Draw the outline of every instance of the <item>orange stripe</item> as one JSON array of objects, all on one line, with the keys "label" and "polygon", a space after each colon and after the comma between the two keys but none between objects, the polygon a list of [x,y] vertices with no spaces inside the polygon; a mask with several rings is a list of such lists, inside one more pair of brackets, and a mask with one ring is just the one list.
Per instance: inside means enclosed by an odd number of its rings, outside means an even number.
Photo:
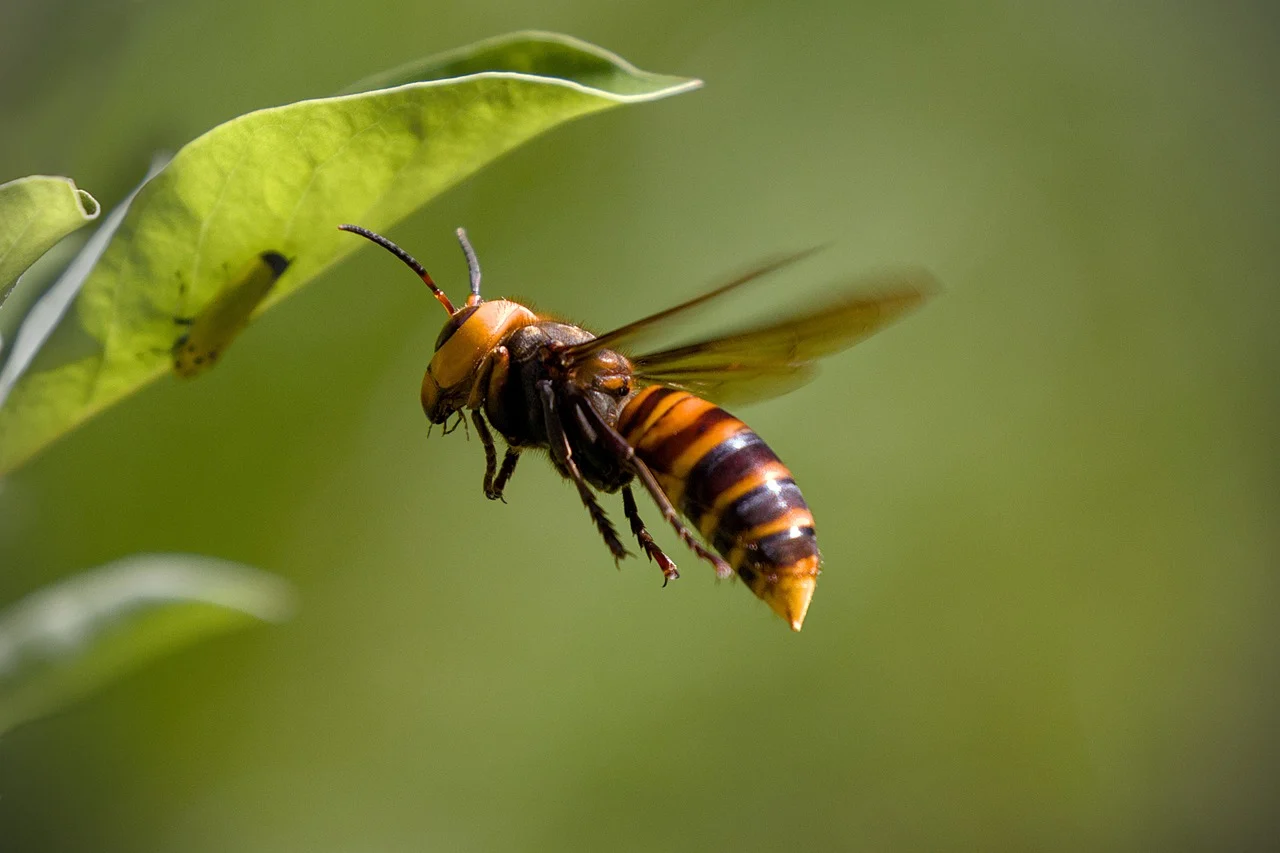
[{"label": "orange stripe", "polygon": [[[628,443],[637,448],[653,425],[676,405],[685,399],[689,399],[690,395],[684,392],[671,393],[659,401],[647,418],[641,423],[633,425],[625,434]],[[628,409],[637,404],[643,396],[668,390],[657,386],[653,386],[645,391],[628,405]]]},{"label": "orange stripe", "polygon": [[[691,442],[673,459],[667,461],[663,475],[664,488],[675,507],[680,509],[689,473],[706,454],[734,435],[749,428],[742,422],[725,414],[724,419]],[[664,419],[641,437],[637,448],[656,471],[660,470],[652,463],[662,460],[664,447],[673,442],[683,443],[688,438],[683,433],[704,414],[720,410],[711,403],[690,395],[680,400],[678,412],[673,406]]]},{"label": "orange stripe", "polygon": [[780,462],[771,462],[751,471],[717,496],[713,505],[696,522],[701,534],[709,539],[713,536],[725,511],[737,500],[754,489],[770,481],[791,478],[791,472]]},{"label": "orange stripe", "polygon": [[821,574],[820,563],[821,559],[819,555],[815,554],[803,557],[792,563],[780,566],[775,566],[756,572],[755,577],[747,583],[753,593],[764,598],[771,587],[775,589],[786,579],[802,579],[811,578],[815,579]]},{"label": "orange stripe", "polygon": [[[664,405],[667,401],[663,400],[646,423],[646,429],[639,435],[635,447],[656,454],[659,445],[679,433],[701,414],[715,408],[713,404],[688,394],[681,392],[673,404],[669,406]],[[662,410],[660,415],[657,410]]]},{"label": "orange stripe", "polygon": [[797,577],[808,577],[815,578],[820,575],[820,558],[817,554],[802,558],[794,563],[776,568],[777,574]]}]

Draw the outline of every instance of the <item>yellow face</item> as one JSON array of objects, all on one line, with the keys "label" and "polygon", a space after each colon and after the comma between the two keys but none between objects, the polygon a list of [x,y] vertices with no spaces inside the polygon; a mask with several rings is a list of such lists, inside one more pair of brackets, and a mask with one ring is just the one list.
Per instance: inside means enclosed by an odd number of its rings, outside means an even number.
[{"label": "yellow face", "polygon": [[423,379],[421,397],[423,408],[429,421],[439,424],[463,406],[479,376],[484,361],[512,331],[537,321],[537,316],[526,307],[507,300],[494,300],[458,310],[450,319],[437,342],[437,348]]}]

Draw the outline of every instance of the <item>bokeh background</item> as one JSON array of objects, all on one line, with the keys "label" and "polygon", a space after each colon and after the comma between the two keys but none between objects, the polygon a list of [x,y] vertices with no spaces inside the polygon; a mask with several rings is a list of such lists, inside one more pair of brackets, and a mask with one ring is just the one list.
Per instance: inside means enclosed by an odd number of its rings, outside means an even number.
[{"label": "bokeh background", "polygon": [[34,173],[69,174],[109,207],[139,179],[150,157],[246,110],[324,94],[398,63],[517,28],[558,29],[596,42],[651,70],[704,77],[704,91],[589,118],[542,137],[451,191],[392,232],[455,291],[466,279],[451,228],[466,224],[479,251],[489,295],[516,295],[602,329],[667,305],[772,252],[832,241],[832,248],[774,283],[780,293],[898,263],[930,266],[947,290],[923,311],[827,365],[816,384],[742,412],[796,472],[816,512],[827,565],[803,633],[795,636],[761,603],[684,556],[685,577],[664,591],[652,566],[631,560],[615,571],[571,488],[533,458],[522,464],[503,507],[481,496],[479,443],[427,436],[416,390],[442,317],[420,284],[383,254],[367,248],[254,324],[217,370],[191,383],[166,378],[78,430],[6,480],[0,495],[0,602],[133,551],[194,551],[249,562],[292,580],[302,603],[293,622],[202,643],[0,740],[0,849],[17,851],[822,850],[1260,850],[1276,833],[1280,667],[1276,652],[1280,238],[1278,21],[1272,3],[857,3],[333,2],[7,0],[0,20],[0,181]]}]

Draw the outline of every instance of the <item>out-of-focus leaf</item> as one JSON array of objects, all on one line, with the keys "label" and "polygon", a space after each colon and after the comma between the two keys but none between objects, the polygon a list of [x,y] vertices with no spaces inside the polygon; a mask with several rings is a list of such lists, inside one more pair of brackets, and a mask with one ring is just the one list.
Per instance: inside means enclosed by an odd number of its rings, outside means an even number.
[{"label": "out-of-focus leaf", "polygon": [[168,163],[170,157],[162,155],[155,158],[142,182],[109,214],[65,270],[25,315],[0,371],[0,407],[63,316],[122,222],[133,200],[144,185]]},{"label": "out-of-focus leaf", "polygon": [[195,555],[133,555],[38,590],[0,613],[0,734],[20,723],[56,711],[80,697],[158,657],[200,639],[261,621],[280,621],[291,613],[292,595],[289,585],[279,578],[236,563]]},{"label": "out-of-focus leaf", "polygon": [[9,470],[84,420],[168,370],[176,316],[195,316],[256,254],[278,251],[293,262],[262,307],[266,308],[363,243],[335,226],[349,221],[382,230],[513,147],[564,121],[616,106],[658,99],[699,86],[696,80],[647,74],[603,50],[567,37],[543,33],[521,33],[487,41],[419,64],[404,85],[262,110],[229,121],[188,144],[140,193],[119,231],[81,290],[74,314],[68,314],[50,340],[51,347],[65,336],[81,344],[60,349],[78,353],[55,364],[38,363],[21,380],[0,411],[0,472]]},{"label": "out-of-focus leaf", "polygon": [[100,211],[97,201],[87,192],[76,187],[70,178],[51,176],[29,176],[0,185],[0,305],[2,305],[23,272],[60,239],[98,216]]}]

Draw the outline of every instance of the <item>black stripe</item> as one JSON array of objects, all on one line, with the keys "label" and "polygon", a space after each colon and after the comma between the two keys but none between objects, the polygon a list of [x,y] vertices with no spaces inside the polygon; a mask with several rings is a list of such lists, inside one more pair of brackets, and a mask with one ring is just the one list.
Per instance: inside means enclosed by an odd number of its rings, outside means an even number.
[{"label": "black stripe", "polygon": [[691,470],[687,481],[681,509],[686,516],[695,521],[715,504],[716,498],[765,465],[779,462],[778,458],[757,434],[745,429],[711,449]]},{"label": "black stripe", "polygon": [[777,569],[784,568],[809,557],[815,557],[819,554],[814,528],[806,526],[801,528],[799,536],[793,536],[791,530],[785,530],[760,539],[749,551],[747,561],[758,568],[766,566]]},{"label": "black stripe", "polygon": [[727,507],[720,517],[713,535],[713,545],[725,556],[736,545],[741,534],[758,526],[777,519],[793,508],[808,508],[793,479],[775,481],[779,487],[775,490],[772,483],[766,481],[737,499]]},{"label": "black stripe", "polygon": [[778,518],[792,508],[807,508],[807,504],[794,480],[790,478],[764,483],[735,500],[721,516],[720,527],[730,526],[736,531],[745,531]]}]

